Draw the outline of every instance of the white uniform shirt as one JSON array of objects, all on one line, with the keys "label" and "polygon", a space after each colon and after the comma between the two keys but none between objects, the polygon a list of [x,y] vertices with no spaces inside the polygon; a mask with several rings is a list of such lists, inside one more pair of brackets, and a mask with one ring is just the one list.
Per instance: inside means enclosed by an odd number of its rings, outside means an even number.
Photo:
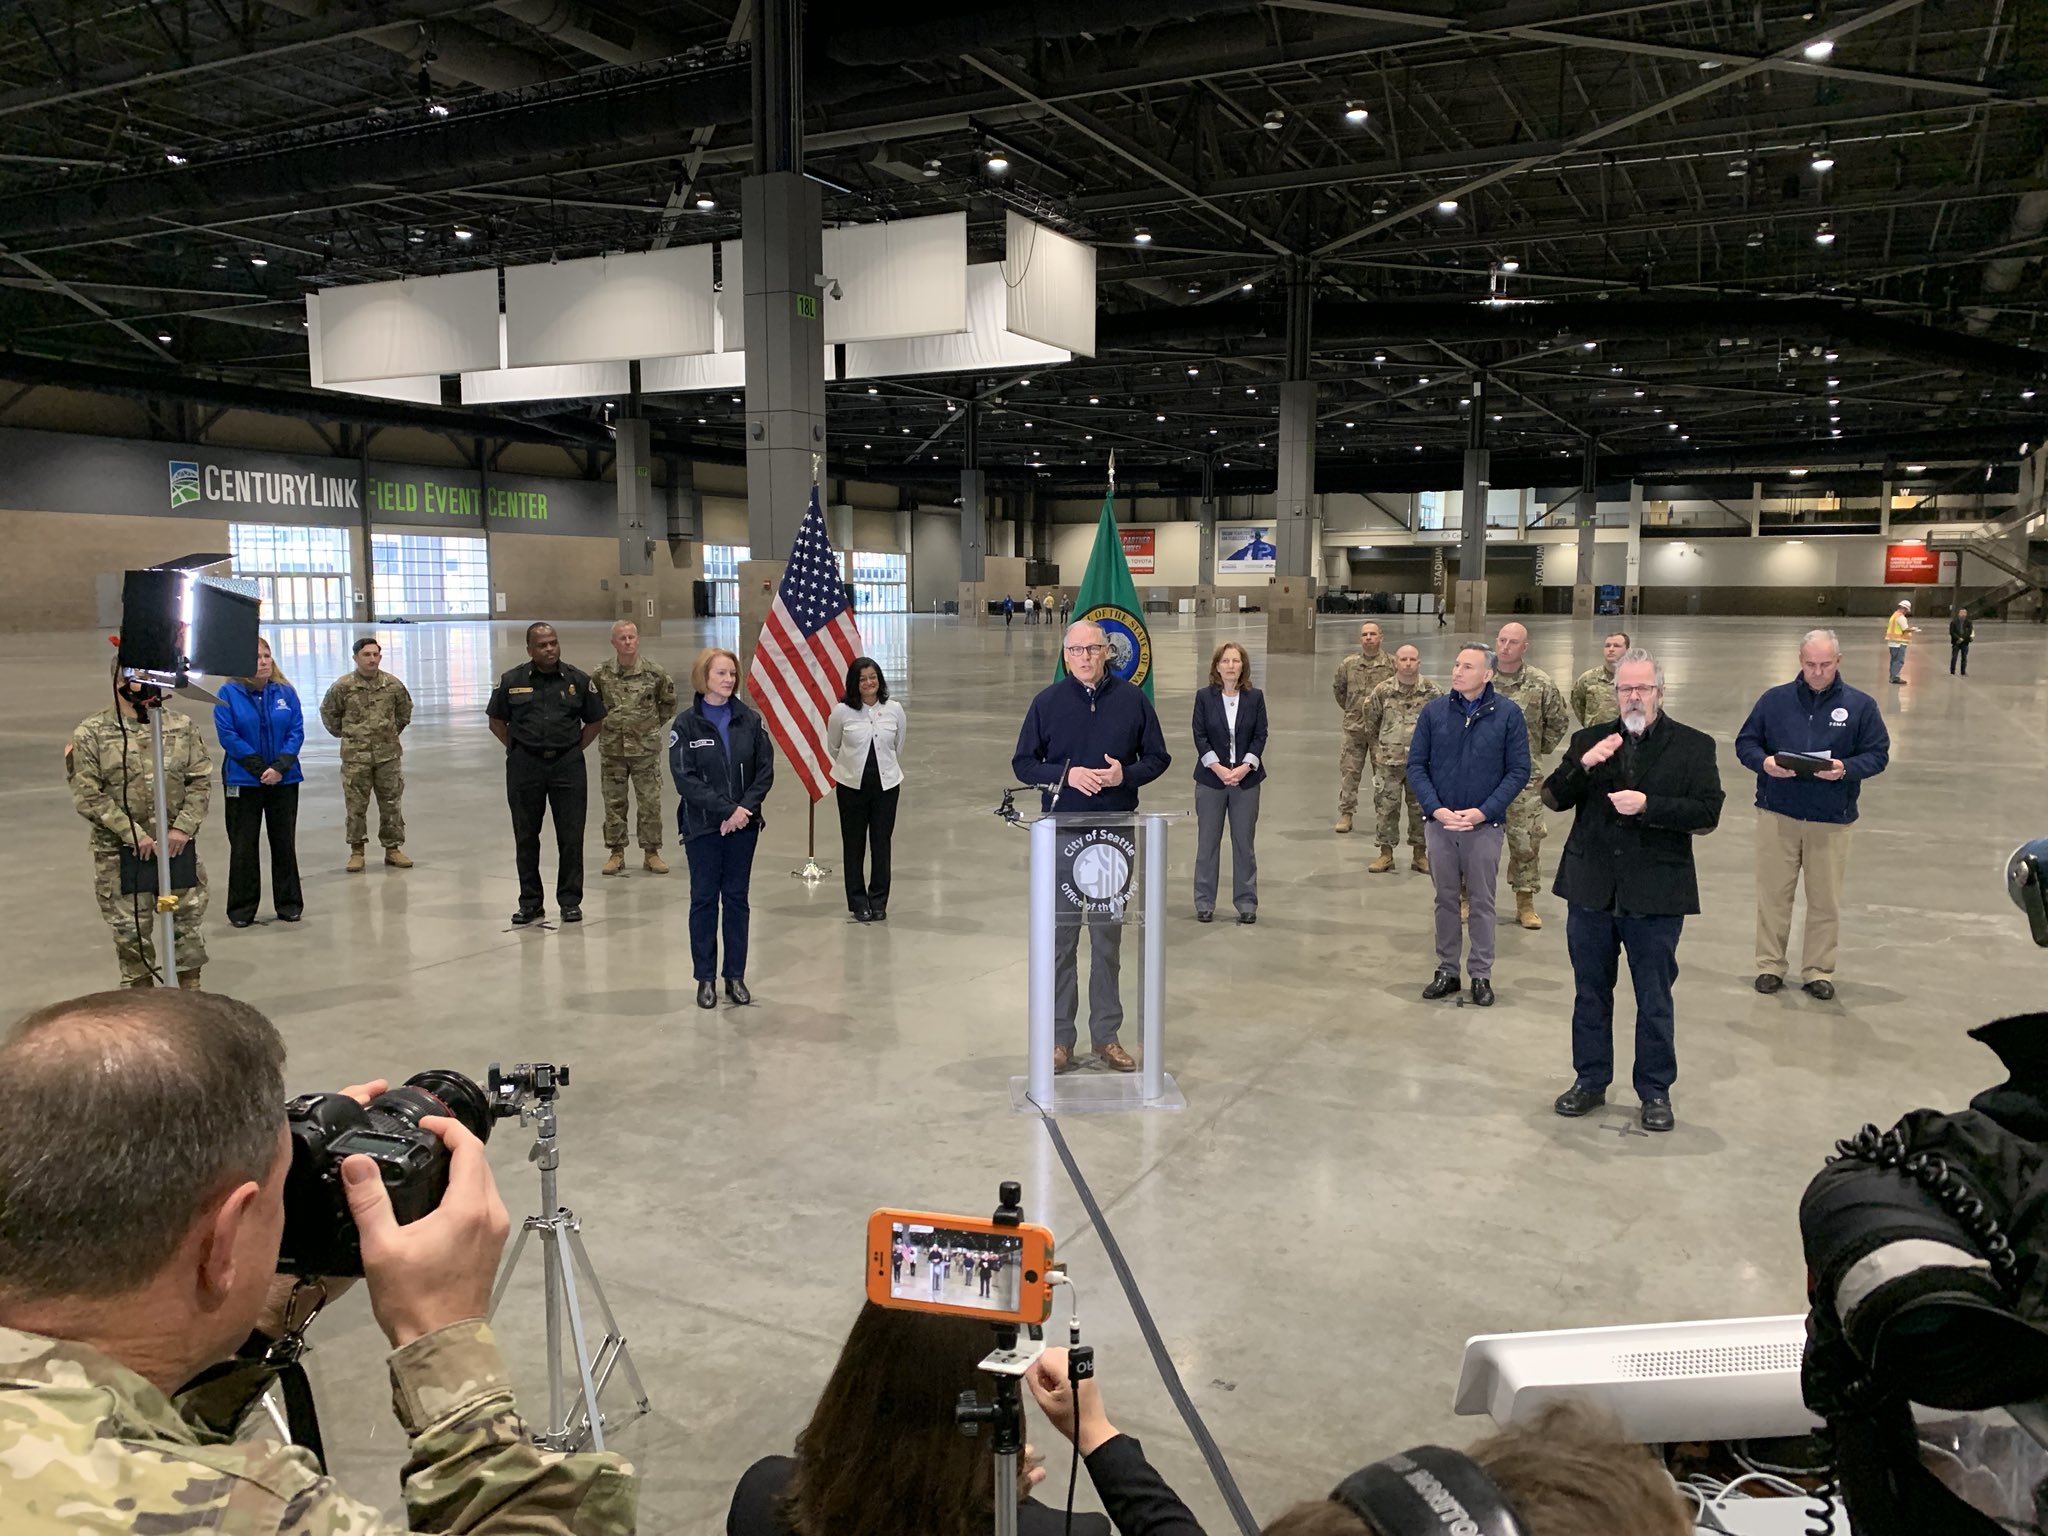
[{"label": "white uniform shirt", "polygon": [[832,758],[832,776],[837,784],[859,789],[869,751],[873,749],[883,790],[895,789],[903,780],[899,759],[907,726],[907,717],[901,704],[893,700],[852,709],[842,702],[834,705],[826,726],[826,747]]}]

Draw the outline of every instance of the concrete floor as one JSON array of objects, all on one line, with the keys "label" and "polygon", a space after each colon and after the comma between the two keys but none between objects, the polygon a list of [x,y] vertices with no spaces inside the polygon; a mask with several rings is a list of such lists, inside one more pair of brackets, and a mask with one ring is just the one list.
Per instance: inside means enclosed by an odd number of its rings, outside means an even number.
[{"label": "concrete floor", "polygon": [[[1732,736],[1759,689],[1794,676],[1797,622],[1642,619],[1638,636],[1666,661],[1671,713],[1720,737],[1728,814],[1699,850],[1706,909],[1683,941],[1675,1135],[1625,1135],[1628,1107],[1567,1123],[1548,1106],[1570,1077],[1562,906],[1546,893],[1542,933],[1503,928],[1492,1012],[1420,1002],[1431,967],[1427,879],[1366,875],[1371,839],[1331,835],[1339,736],[1327,680],[1357,621],[1326,619],[1317,658],[1267,657],[1255,617],[1160,622],[1159,699],[1176,765],[1146,803],[1190,805],[1189,701],[1220,636],[1245,640],[1272,711],[1258,928],[1197,927],[1187,898],[1192,837],[1174,850],[1168,1053],[1190,1106],[1182,1114],[1070,1117],[1062,1122],[1193,1394],[1261,1519],[1400,1444],[1481,1431],[1447,1411],[1464,1337],[1476,1332],[1799,1311],[1803,1297],[1795,1198],[1836,1137],[1919,1104],[1954,1105],[1997,1074],[1963,1029],[2039,1003],[2038,962],[2002,889],[2005,856],[2048,825],[2043,630],[1983,624],[1971,678],[1951,681],[1935,619],[1901,690],[1886,687],[1878,622],[1848,632],[1845,674],[1878,695],[1894,735],[1893,769],[1868,787],[1847,891],[1838,1001],[1752,993],[1751,784],[1732,758]],[[1001,1178],[1021,1178],[1030,1215],[1054,1228],[1075,1277],[1108,1404],[1214,1531],[1229,1523],[1041,1128],[1008,1108],[1024,1037],[1024,839],[991,816],[1026,699],[1050,675],[1057,632],[896,618],[867,626],[911,721],[894,894],[885,928],[848,922],[836,878],[812,890],[787,875],[803,855],[804,805],[790,775],[777,785],[756,877],[752,1010],[692,1006],[681,874],[602,881],[594,806],[585,924],[565,931],[510,931],[515,885],[497,755],[481,712],[493,676],[520,657],[513,625],[387,628],[385,656],[419,703],[407,754],[413,871],[344,876],[334,744],[310,740],[300,837],[307,921],[229,930],[219,801],[202,843],[216,880],[207,983],[264,1007],[289,1039],[293,1091],[430,1067],[549,1058],[575,1069],[562,1103],[563,1181],[657,1408],[618,1438],[644,1471],[643,1532],[720,1530],[733,1482],[754,1457],[790,1448],[860,1301],[862,1223],[881,1204],[986,1213]],[[13,873],[0,892],[9,956],[0,1013],[112,984],[113,954],[90,897],[85,832],[67,802],[58,750],[70,726],[105,700],[103,638],[68,634],[9,636],[10,709],[0,728],[0,808]],[[356,1294],[319,1328],[312,1359],[337,1475],[357,1495],[394,1504],[401,1450],[366,1304]],[[346,660],[345,628],[280,631],[279,658],[312,705]],[[542,1414],[537,1269],[516,1285],[504,1327],[531,1415]],[[1600,624],[1535,618],[1533,659],[1564,683],[1597,658]],[[515,1215],[538,1205],[524,1137],[502,1124],[491,1157]],[[1395,617],[1389,639],[1418,638],[1431,676],[1448,676],[1453,632]],[[677,673],[730,619],[648,642]],[[564,649],[585,667],[607,654],[601,626],[571,625]],[[836,865],[836,822],[827,803],[818,832]],[[1543,856],[1547,883],[1565,827],[1558,820]]]}]

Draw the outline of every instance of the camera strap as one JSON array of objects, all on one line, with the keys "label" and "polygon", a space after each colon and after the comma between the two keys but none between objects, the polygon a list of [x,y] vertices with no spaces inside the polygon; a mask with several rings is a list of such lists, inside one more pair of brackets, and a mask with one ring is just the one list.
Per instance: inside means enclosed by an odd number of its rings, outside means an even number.
[{"label": "camera strap", "polygon": [[313,1279],[300,1279],[286,1304],[284,1333],[270,1344],[264,1359],[277,1369],[276,1383],[282,1397],[288,1436],[292,1443],[308,1451],[324,1474],[326,1470],[324,1448],[310,1383],[302,1362],[307,1347],[304,1337],[305,1330],[324,1307],[328,1298],[325,1284]]}]

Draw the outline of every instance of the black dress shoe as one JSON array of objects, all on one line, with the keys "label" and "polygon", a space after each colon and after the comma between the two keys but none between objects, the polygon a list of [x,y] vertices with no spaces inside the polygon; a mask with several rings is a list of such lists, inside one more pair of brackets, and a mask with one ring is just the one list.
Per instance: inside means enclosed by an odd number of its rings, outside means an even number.
[{"label": "black dress shoe", "polygon": [[291,923],[296,923],[302,920],[302,912],[296,911],[288,913],[281,912],[277,914],[280,921]]},{"label": "black dress shoe", "polygon": [[751,1004],[751,995],[743,980],[737,977],[727,977],[725,985],[727,995],[733,1004],[742,1006]]},{"label": "black dress shoe", "polygon": [[1459,992],[1462,984],[1459,975],[1455,972],[1447,970],[1438,971],[1430,983],[1426,985],[1421,994],[1423,1000],[1437,1000]]},{"label": "black dress shoe", "polygon": [[1489,978],[1478,978],[1473,981],[1471,991],[1471,1001],[1476,1007],[1491,1007],[1494,1002],[1494,992]]},{"label": "black dress shoe", "polygon": [[1675,1120],[1670,1102],[1667,1098],[1653,1098],[1642,1101],[1640,1119],[1643,1129],[1652,1132],[1669,1132],[1675,1127]]},{"label": "black dress shoe", "polygon": [[230,917],[231,926],[239,929],[253,926],[254,918]]},{"label": "black dress shoe", "polygon": [[1558,1115],[1571,1118],[1581,1117],[1606,1104],[1604,1090],[1589,1088],[1576,1082],[1554,1101],[1554,1110]]},{"label": "black dress shoe", "polygon": [[1198,922],[1207,923],[1211,923],[1214,919],[1214,915],[1213,911],[1197,911],[1196,916]]},{"label": "black dress shoe", "polygon": [[1818,978],[1804,983],[1803,990],[1810,996],[1823,1001],[1831,1000],[1836,996],[1833,982],[1824,978]]},{"label": "black dress shoe", "polygon": [[883,922],[887,921],[886,898],[870,898],[871,920],[877,922]]},{"label": "black dress shoe", "polygon": [[1257,922],[1256,910],[1239,912],[1237,920],[1240,925],[1252,925]]},{"label": "black dress shoe", "polygon": [[514,926],[521,927],[529,925],[537,921],[543,916],[544,909],[517,910],[512,916],[511,921]]},{"label": "black dress shoe", "polygon": [[710,980],[704,980],[697,983],[696,998],[697,1006],[701,1009],[715,1009],[717,995],[715,983]]},{"label": "black dress shoe", "polygon": [[583,920],[580,907],[576,906],[562,907],[561,914],[561,920],[565,923],[579,923]]},{"label": "black dress shoe", "polygon": [[864,923],[870,921],[872,917],[872,912],[870,904],[865,898],[851,898],[849,902],[849,911],[855,921]]},{"label": "black dress shoe", "polygon": [[1769,973],[1760,973],[1755,977],[1754,990],[1760,994],[1773,994],[1779,992],[1785,983],[1782,976]]}]

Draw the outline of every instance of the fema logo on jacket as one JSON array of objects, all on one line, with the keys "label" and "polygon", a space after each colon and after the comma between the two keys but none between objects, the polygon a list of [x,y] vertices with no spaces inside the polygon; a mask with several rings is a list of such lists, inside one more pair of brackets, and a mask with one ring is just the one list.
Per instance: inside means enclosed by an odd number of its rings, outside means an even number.
[{"label": "fema logo on jacket", "polygon": [[1106,661],[1107,669],[1121,680],[1142,686],[1149,675],[1152,659],[1149,637],[1142,620],[1118,604],[1101,604],[1074,615],[1073,623],[1093,622],[1103,629],[1109,649]]}]

